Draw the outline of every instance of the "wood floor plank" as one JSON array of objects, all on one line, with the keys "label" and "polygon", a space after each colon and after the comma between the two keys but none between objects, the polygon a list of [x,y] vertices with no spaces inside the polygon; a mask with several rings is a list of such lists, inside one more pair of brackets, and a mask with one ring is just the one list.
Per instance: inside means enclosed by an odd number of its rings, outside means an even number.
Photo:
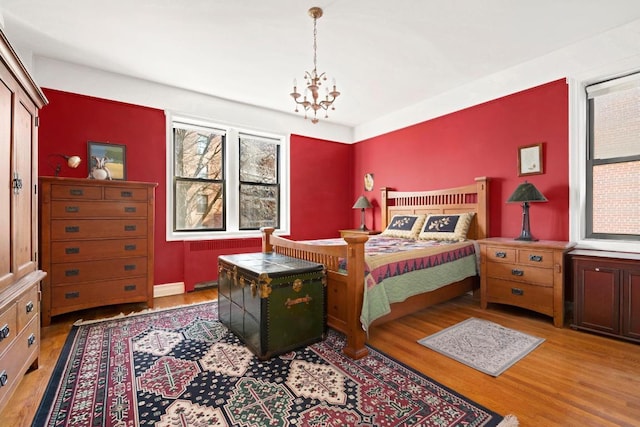
[{"label": "wood floor plank", "polygon": [[[638,426],[640,418],[640,345],[572,330],[568,327],[555,328],[550,318],[521,309],[491,304],[487,310],[482,310],[477,299],[467,295],[374,328],[369,332],[369,344],[444,385],[500,414],[513,414],[517,416],[521,426]],[[470,317],[482,318],[545,339],[544,343],[497,378],[482,373],[418,344],[417,340],[460,322]],[[143,310],[145,305],[131,304],[99,308],[55,317],[51,326],[42,328],[40,366],[26,375],[8,405],[0,414],[3,426],[29,426],[38,406],[63,345],[73,323],[80,318],[86,320],[113,316],[120,313]],[[155,299],[156,308],[160,308],[211,300],[217,298],[216,289],[206,289],[181,295]]]}]

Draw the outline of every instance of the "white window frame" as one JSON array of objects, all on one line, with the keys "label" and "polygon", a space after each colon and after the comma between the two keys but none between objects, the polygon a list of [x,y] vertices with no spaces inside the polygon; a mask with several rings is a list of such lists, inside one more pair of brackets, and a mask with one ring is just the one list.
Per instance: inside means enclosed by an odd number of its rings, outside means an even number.
[{"label": "white window frame", "polygon": [[623,72],[610,71],[596,75],[580,76],[566,80],[569,86],[569,184],[570,188],[569,207],[569,237],[571,241],[576,242],[578,248],[608,251],[640,252],[640,242],[631,240],[617,240],[590,238],[586,238],[586,207],[587,191],[586,184],[588,140],[587,121],[587,103],[586,86],[602,81],[623,76],[640,69],[640,63],[632,69],[627,69]]},{"label": "white window frame", "polygon": [[[279,235],[288,235],[290,231],[290,139],[288,135],[284,135],[226,125],[222,125],[211,120],[165,111],[166,123],[166,241],[187,241],[261,237],[260,230],[239,230],[239,134],[253,135],[279,141],[280,149],[279,158],[280,178],[280,227],[275,233]],[[174,217],[174,168],[173,125],[174,121],[219,129],[226,131],[225,164],[225,181],[226,230],[222,231],[173,231]]]}]

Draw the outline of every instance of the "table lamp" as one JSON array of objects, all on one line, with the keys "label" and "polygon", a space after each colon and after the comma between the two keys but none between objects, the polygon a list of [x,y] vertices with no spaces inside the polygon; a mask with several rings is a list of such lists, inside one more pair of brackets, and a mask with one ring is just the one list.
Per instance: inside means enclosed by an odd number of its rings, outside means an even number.
[{"label": "table lamp", "polygon": [[361,209],[361,224],[359,228],[359,230],[366,231],[368,230],[365,223],[365,209],[372,208],[372,206],[368,199],[364,196],[362,194],[357,200],[353,206],[353,209]]},{"label": "table lamp", "polygon": [[530,231],[529,212],[529,202],[543,202],[547,201],[544,195],[532,184],[526,181],[519,185],[507,201],[507,203],[513,203],[518,202],[522,203],[522,207],[523,211],[522,216],[522,228],[520,236],[514,239],[516,240],[529,241],[534,241],[539,240],[533,237]]}]

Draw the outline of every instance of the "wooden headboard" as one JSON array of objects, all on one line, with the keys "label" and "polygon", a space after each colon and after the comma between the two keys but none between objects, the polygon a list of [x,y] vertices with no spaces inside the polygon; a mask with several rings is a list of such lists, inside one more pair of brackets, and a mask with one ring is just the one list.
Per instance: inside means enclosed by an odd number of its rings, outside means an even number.
[{"label": "wooden headboard", "polygon": [[468,239],[481,239],[487,237],[489,221],[488,201],[489,191],[489,179],[485,177],[478,177],[473,184],[454,188],[425,191],[395,191],[389,188],[382,188],[381,207],[381,225],[382,229],[386,228],[393,215],[398,214],[450,214],[470,212],[476,213],[468,233]]}]

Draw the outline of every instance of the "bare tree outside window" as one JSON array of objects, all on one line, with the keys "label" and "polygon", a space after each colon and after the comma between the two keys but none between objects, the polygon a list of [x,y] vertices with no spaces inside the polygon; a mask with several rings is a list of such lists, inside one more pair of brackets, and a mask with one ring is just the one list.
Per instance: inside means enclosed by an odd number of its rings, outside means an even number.
[{"label": "bare tree outside window", "polygon": [[225,209],[223,196],[225,187],[224,167],[223,160],[225,134],[214,129],[185,125],[174,123],[173,131],[174,153],[174,186],[175,201],[174,230],[224,230],[224,219]]},{"label": "bare tree outside window", "polygon": [[241,135],[239,148],[240,206],[240,229],[256,229],[266,226],[279,227],[280,190],[279,179],[279,146],[277,141],[253,138],[249,136]]}]

